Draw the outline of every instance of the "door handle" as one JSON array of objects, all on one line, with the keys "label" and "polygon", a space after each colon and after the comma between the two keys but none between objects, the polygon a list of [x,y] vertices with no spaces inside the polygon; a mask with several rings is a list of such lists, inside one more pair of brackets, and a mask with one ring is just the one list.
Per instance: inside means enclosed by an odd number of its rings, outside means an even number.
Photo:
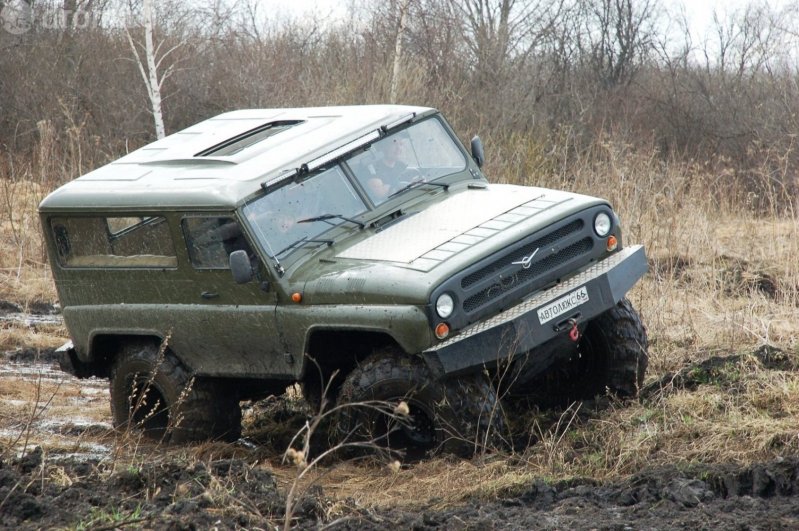
[{"label": "door handle", "polygon": [[219,297],[219,293],[204,291],[200,294],[202,298],[207,300],[217,298]]}]

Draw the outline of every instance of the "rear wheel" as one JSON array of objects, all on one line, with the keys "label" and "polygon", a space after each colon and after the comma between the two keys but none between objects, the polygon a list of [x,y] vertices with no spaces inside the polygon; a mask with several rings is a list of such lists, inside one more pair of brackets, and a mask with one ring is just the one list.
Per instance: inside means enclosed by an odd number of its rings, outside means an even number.
[{"label": "rear wheel", "polygon": [[[419,457],[427,453],[442,450],[468,456],[491,441],[503,424],[501,413],[494,389],[482,374],[473,374],[446,381],[435,380],[422,361],[391,351],[372,355],[350,373],[344,381],[337,401],[341,409],[338,419],[338,431],[350,441],[371,441],[380,446],[403,452],[410,457]],[[407,416],[393,409],[402,401],[408,406]]]},{"label": "rear wheel", "polygon": [[177,443],[213,439],[236,440],[241,434],[241,411],[235,395],[225,392],[217,383],[193,379],[187,369],[168,349],[161,351],[155,343],[137,342],[127,344],[119,354],[112,368],[110,382],[111,408],[114,425],[119,429],[139,429],[149,438]]}]

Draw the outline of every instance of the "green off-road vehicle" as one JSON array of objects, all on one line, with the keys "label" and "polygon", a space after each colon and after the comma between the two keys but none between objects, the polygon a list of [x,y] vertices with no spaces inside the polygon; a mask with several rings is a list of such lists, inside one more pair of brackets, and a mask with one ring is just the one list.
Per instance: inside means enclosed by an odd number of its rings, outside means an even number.
[{"label": "green off-road vehicle", "polygon": [[404,106],[357,106],[239,111],[222,114],[164,138],[62,186],[41,202],[40,213],[56,286],[72,341],[60,349],[62,369],[77,376],[110,378],[112,421],[119,427],[135,425],[156,437],[179,441],[240,437],[241,401],[258,399],[299,386],[313,404],[400,403],[398,410],[354,406],[338,417],[344,437],[368,436],[392,447],[434,450],[453,442],[476,441],[502,424],[498,394],[548,391],[578,398],[607,393],[635,395],[647,366],[647,336],[625,295],[647,270],[642,246],[624,247],[618,218],[605,200],[556,190],[489,183],[481,171],[484,149],[476,136],[468,153],[443,117],[435,109]]}]

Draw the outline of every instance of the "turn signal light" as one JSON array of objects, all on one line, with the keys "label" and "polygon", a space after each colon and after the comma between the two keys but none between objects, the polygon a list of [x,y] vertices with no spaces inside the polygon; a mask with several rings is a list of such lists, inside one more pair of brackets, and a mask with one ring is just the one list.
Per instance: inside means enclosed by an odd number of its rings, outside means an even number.
[{"label": "turn signal light", "polygon": [[296,303],[301,303],[302,301],[302,295],[300,292],[296,292],[291,295],[291,300]]},{"label": "turn signal light", "polygon": [[435,334],[438,339],[443,339],[448,336],[450,332],[450,326],[446,323],[439,323],[435,328]]},{"label": "turn signal light", "polygon": [[612,251],[616,249],[618,245],[618,241],[616,237],[612,235],[610,236],[609,236],[607,240],[606,247],[607,251]]}]

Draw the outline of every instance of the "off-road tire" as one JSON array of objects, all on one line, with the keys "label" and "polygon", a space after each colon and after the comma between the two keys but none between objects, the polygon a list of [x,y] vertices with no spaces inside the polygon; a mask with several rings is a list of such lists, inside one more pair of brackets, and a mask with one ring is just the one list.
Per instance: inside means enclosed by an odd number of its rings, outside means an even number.
[{"label": "off-road tire", "polygon": [[608,391],[620,397],[633,397],[637,395],[642,386],[648,362],[648,342],[645,328],[638,314],[629,301],[624,297],[618,304],[591,321],[584,332],[579,347],[580,355],[583,361],[581,368],[573,382],[576,391],[584,398],[590,398]]},{"label": "off-road tire", "polygon": [[[436,380],[421,360],[391,350],[374,354],[365,360],[348,375],[342,384],[337,403],[340,408],[337,420],[337,434],[348,436],[349,441],[367,441],[377,437],[378,445],[404,452],[407,457],[413,458],[440,451],[468,456],[497,442],[504,425],[502,412],[494,388],[482,374],[472,374],[444,381]],[[356,405],[362,402],[381,401],[387,403],[383,411],[389,411],[403,400],[410,406],[409,420],[404,427],[386,434],[388,424],[398,425],[389,416],[372,408]]]},{"label": "off-road tire", "polygon": [[[162,353],[155,342],[133,342],[125,345],[116,358],[111,370],[110,381],[111,411],[115,428],[122,430],[132,429],[141,430],[148,438],[174,443],[219,439],[231,441],[239,438],[241,431],[241,410],[234,394],[227,392],[214,382],[193,379],[184,365],[167,349]],[[141,390],[147,390],[142,397]]]}]

